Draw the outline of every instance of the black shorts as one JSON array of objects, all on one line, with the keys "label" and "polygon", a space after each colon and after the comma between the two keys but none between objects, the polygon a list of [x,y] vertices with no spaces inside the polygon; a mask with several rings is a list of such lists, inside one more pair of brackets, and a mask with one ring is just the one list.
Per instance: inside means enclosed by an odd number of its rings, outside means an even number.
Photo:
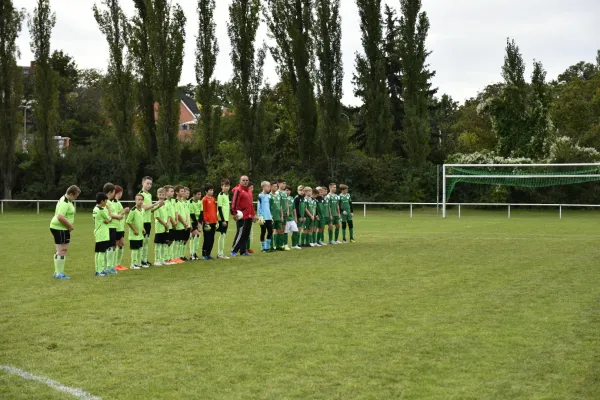
[{"label": "black shorts", "polygon": [[143,247],[143,240],[130,240],[130,249],[133,250],[137,250]]},{"label": "black shorts", "polygon": [[216,232],[218,232],[222,234],[226,234],[228,229],[229,223],[228,223],[225,225],[223,225],[223,221],[220,221],[217,228]]},{"label": "black shorts", "polygon": [[165,233],[157,233],[155,234],[154,243],[157,244],[167,244],[167,243],[169,239],[169,233],[167,232],[163,232]]},{"label": "black shorts", "polygon": [[170,229],[167,233],[167,237],[169,242],[173,242],[173,241],[177,240],[176,234],[176,230],[172,229]]},{"label": "black shorts", "polygon": [[181,241],[185,240],[184,237],[186,230],[181,229],[179,230],[175,230],[174,233],[174,238],[173,240],[177,241]]},{"label": "black shorts", "polygon": [[98,253],[103,253],[107,251],[111,246],[110,245],[110,240],[106,241],[98,242],[95,243],[95,252]]},{"label": "black shorts", "polygon": [[50,229],[50,230],[54,238],[55,244],[69,244],[70,242],[70,232],[67,230],[59,230],[51,228]]},{"label": "black shorts", "polygon": [[109,240],[110,246],[108,247],[115,247],[117,238],[116,240],[117,233],[116,228],[109,228]]},{"label": "black shorts", "polygon": [[118,241],[124,238],[125,234],[125,232],[123,231],[117,231],[116,234],[116,240]]},{"label": "black shorts", "polygon": [[143,226],[144,226],[145,235],[144,236],[145,238],[149,238],[151,232],[152,226],[151,222],[144,222]]},{"label": "black shorts", "polygon": [[190,239],[191,235],[191,230],[189,227],[186,231],[185,229],[184,241],[188,241]]}]

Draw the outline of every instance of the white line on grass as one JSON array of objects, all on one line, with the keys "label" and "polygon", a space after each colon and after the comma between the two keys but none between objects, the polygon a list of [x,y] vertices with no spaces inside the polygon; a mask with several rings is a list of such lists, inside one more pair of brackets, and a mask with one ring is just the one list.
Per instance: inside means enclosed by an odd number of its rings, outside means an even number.
[{"label": "white line on grass", "polygon": [[24,379],[40,382],[58,391],[66,393],[83,400],[102,400],[101,398],[88,393],[81,389],[69,387],[51,379],[45,377],[34,375],[26,371],[20,369],[5,365],[0,365],[0,369],[10,374],[19,376]]}]

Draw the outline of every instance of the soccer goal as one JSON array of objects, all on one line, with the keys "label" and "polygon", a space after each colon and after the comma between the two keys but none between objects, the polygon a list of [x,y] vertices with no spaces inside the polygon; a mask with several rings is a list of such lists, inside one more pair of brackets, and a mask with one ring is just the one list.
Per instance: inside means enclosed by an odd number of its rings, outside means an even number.
[{"label": "soccer goal", "polygon": [[563,164],[443,164],[442,211],[442,217],[446,219],[446,206],[457,183],[467,183],[523,187],[544,187],[600,181],[600,163],[567,163]]}]

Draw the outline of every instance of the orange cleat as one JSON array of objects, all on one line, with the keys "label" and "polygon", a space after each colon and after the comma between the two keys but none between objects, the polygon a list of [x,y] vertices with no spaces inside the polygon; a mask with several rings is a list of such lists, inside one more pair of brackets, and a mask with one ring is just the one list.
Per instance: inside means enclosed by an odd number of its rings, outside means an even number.
[{"label": "orange cleat", "polygon": [[181,264],[185,262],[180,258],[178,258],[173,261],[177,263],[177,264]]},{"label": "orange cleat", "polygon": [[251,254],[254,254],[254,251],[251,249],[247,249],[247,252]]},{"label": "orange cleat", "polygon": [[119,265],[114,268],[117,271],[124,271],[128,270],[128,268],[121,265]]}]

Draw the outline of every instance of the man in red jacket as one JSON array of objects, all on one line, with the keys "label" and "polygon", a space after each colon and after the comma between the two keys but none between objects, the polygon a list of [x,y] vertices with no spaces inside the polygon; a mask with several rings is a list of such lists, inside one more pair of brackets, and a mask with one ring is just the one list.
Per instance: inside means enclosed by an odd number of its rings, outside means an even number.
[{"label": "man in red jacket", "polygon": [[[250,255],[246,250],[246,245],[251,231],[251,227],[256,218],[253,203],[252,195],[249,190],[249,180],[248,176],[242,176],[240,179],[240,184],[232,190],[233,196],[231,204],[231,214],[236,221],[237,229],[233,244],[231,256],[234,257],[239,253],[244,256],[248,256]],[[242,218],[238,218],[237,214],[238,210],[242,212]]]}]

